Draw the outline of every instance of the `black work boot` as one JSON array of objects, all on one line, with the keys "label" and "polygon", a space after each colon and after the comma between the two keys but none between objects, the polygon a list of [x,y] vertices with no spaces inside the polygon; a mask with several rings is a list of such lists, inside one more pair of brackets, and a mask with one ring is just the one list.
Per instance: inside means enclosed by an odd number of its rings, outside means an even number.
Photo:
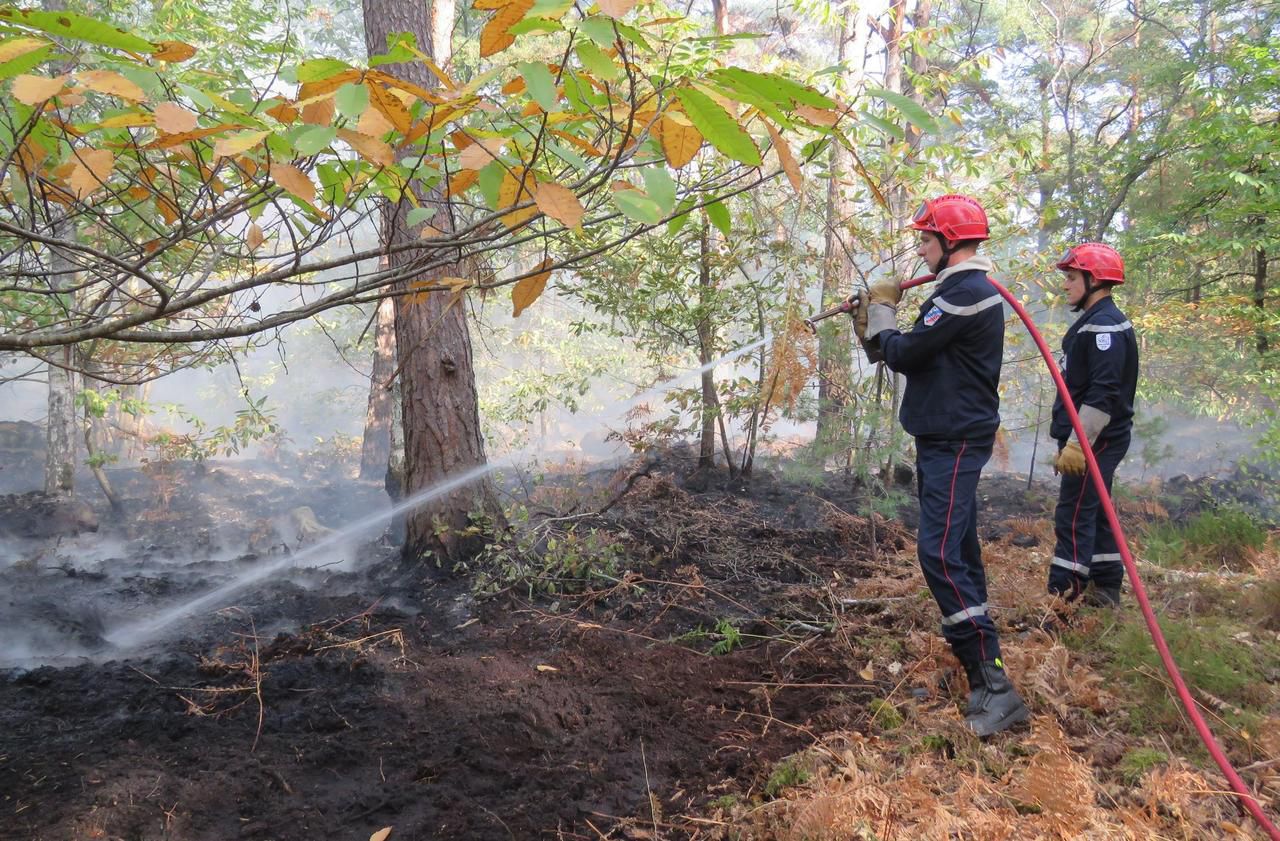
[{"label": "black work boot", "polygon": [[1121,585],[1106,586],[1093,583],[1085,591],[1083,597],[1085,604],[1096,607],[1121,607]]},{"label": "black work boot", "polygon": [[981,668],[981,661],[976,661],[965,665],[969,687],[969,694],[965,714],[966,718],[981,712],[982,704],[986,689],[985,680]]},{"label": "black work boot", "polygon": [[966,713],[966,723],[975,734],[984,738],[1030,719],[1030,712],[1008,678],[999,660],[979,662],[969,669],[971,691]]}]

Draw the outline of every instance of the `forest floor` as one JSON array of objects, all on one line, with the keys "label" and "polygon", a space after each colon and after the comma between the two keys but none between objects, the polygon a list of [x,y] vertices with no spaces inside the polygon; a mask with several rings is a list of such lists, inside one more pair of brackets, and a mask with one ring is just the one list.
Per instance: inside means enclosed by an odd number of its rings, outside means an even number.
[{"label": "forest floor", "polygon": [[[835,474],[810,482],[763,470],[749,481],[705,475],[686,482],[686,468],[671,457],[638,473],[550,475],[535,488],[512,485],[512,521],[520,532],[457,574],[401,562],[384,540],[327,544],[328,531],[386,505],[380,486],[347,480],[340,469],[233,462],[116,473],[124,512],[98,511],[98,533],[56,538],[33,526],[53,517],[33,495],[0,498],[0,642],[0,839],[363,840],[390,826],[390,841],[416,839],[1259,838],[1175,706],[1129,593],[1121,611],[1077,610],[1053,635],[1041,629],[1056,607],[1043,595],[1052,488],[994,472],[982,481],[980,527],[1009,670],[1036,714],[1031,727],[980,743],[965,731],[958,705],[967,692],[915,563],[910,500],[888,520]],[[1142,544],[1143,568],[1161,619],[1212,726],[1273,815],[1280,811],[1280,563],[1275,532],[1240,548],[1229,523],[1211,539],[1183,530],[1222,485],[1186,484],[1121,492],[1122,516]],[[141,640],[121,631],[255,571],[271,573]]]}]

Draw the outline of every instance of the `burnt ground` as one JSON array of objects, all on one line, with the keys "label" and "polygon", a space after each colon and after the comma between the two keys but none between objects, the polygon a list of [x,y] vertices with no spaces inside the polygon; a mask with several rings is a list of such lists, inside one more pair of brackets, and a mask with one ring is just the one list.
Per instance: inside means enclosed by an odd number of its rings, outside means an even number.
[{"label": "burnt ground", "polygon": [[[461,577],[401,562],[395,549],[374,533],[308,556],[306,542],[326,539],[293,511],[305,504],[322,526],[339,527],[386,505],[380,487],[298,469],[240,461],[207,467],[171,466],[161,475],[116,471],[126,510],[118,516],[97,505],[98,532],[75,537],[38,535],[33,523],[55,520],[62,531],[86,527],[86,517],[52,513],[31,494],[0,499],[0,526],[9,555],[0,562],[0,831],[2,839],[362,839],[393,826],[392,839],[698,838],[714,801],[759,797],[782,759],[814,743],[818,732],[869,730],[868,705],[884,688],[868,681],[838,616],[861,609],[857,584],[911,543],[909,493],[899,523],[868,513],[868,504],[839,476],[803,484],[763,471],[748,483],[716,475],[685,482],[682,465],[657,465],[645,475],[556,476],[525,499],[540,538],[522,557],[514,548],[477,562]],[[271,575],[185,617],[145,644],[120,649],[120,630],[257,570]],[[984,478],[983,505],[1009,522],[1044,517],[1047,497],[1015,476]],[[548,572],[575,539],[585,553],[610,552],[611,563],[576,579],[564,563]],[[866,622],[895,635],[895,612],[873,607]]]},{"label": "burnt ground", "polygon": [[[643,827],[723,795],[759,791],[777,761],[811,742],[812,728],[852,727],[864,713],[865,692],[830,628],[832,583],[857,579],[860,557],[905,545],[902,530],[860,517],[854,495],[836,479],[816,487],[792,486],[768,475],[690,492],[658,467],[601,517],[584,516],[579,533],[607,534],[618,560],[609,576],[548,593],[505,579],[477,600],[466,577],[403,564],[385,540],[370,539],[302,563],[294,509],[306,504],[320,524],[333,527],[386,505],[378,487],[240,461],[207,467],[171,466],[163,476],[115,470],[126,511],[117,516],[97,505],[97,533],[52,534],[90,527],[93,516],[53,511],[35,494],[0,499],[0,526],[7,555],[0,565],[0,839],[360,839],[391,825],[396,839],[585,838],[613,832],[643,836]],[[260,568],[273,574],[182,620],[137,649],[112,647],[122,629]],[[536,495],[538,506],[589,510],[620,489],[605,475],[587,492],[564,480]]]}]

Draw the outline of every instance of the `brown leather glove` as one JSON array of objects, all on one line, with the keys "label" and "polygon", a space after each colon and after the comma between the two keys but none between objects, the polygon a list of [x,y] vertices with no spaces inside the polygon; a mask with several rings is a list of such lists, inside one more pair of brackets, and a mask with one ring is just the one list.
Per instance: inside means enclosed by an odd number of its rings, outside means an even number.
[{"label": "brown leather glove", "polygon": [[851,314],[854,325],[854,333],[861,343],[865,344],[866,340],[868,299],[868,294],[866,290],[859,290],[848,299],[855,304]]},{"label": "brown leather glove", "polygon": [[868,301],[871,304],[881,304],[896,308],[902,297],[902,292],[896,280],[886,278],[877,281],[869,286]]},{"label": "brown leather glove", "polygon": [[1086,473],[1087,464],[1081,447],[1077,441],[1072,439],[1059,451],[1054,460],[1054,469],[1056,473],[1072,476],[1082,476]]}]

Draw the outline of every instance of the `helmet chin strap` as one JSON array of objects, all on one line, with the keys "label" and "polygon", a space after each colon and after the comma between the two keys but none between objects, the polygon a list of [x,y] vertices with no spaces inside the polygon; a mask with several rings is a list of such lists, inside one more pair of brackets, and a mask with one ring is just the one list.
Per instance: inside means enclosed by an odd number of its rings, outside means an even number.
[{"label": "helmet chin strap", "polygon": [[943,270],[947,268],[951,257],[959,248],[959,244],[953,247],[948,247],[949,240],[940,234],[937,235],[942,253],[937,265],[933,267],[934,274],[940,274]]},{"label": "helmet chin strap", "polygon": [[1084,309],[1086,303],[1094,291],[1101,287],[1094,284],[1092,272],[1082,271],[1082,275],[1084,280],[1084,289],[1080,298],[1072,308],[1072,312],[1079,312]]}]

